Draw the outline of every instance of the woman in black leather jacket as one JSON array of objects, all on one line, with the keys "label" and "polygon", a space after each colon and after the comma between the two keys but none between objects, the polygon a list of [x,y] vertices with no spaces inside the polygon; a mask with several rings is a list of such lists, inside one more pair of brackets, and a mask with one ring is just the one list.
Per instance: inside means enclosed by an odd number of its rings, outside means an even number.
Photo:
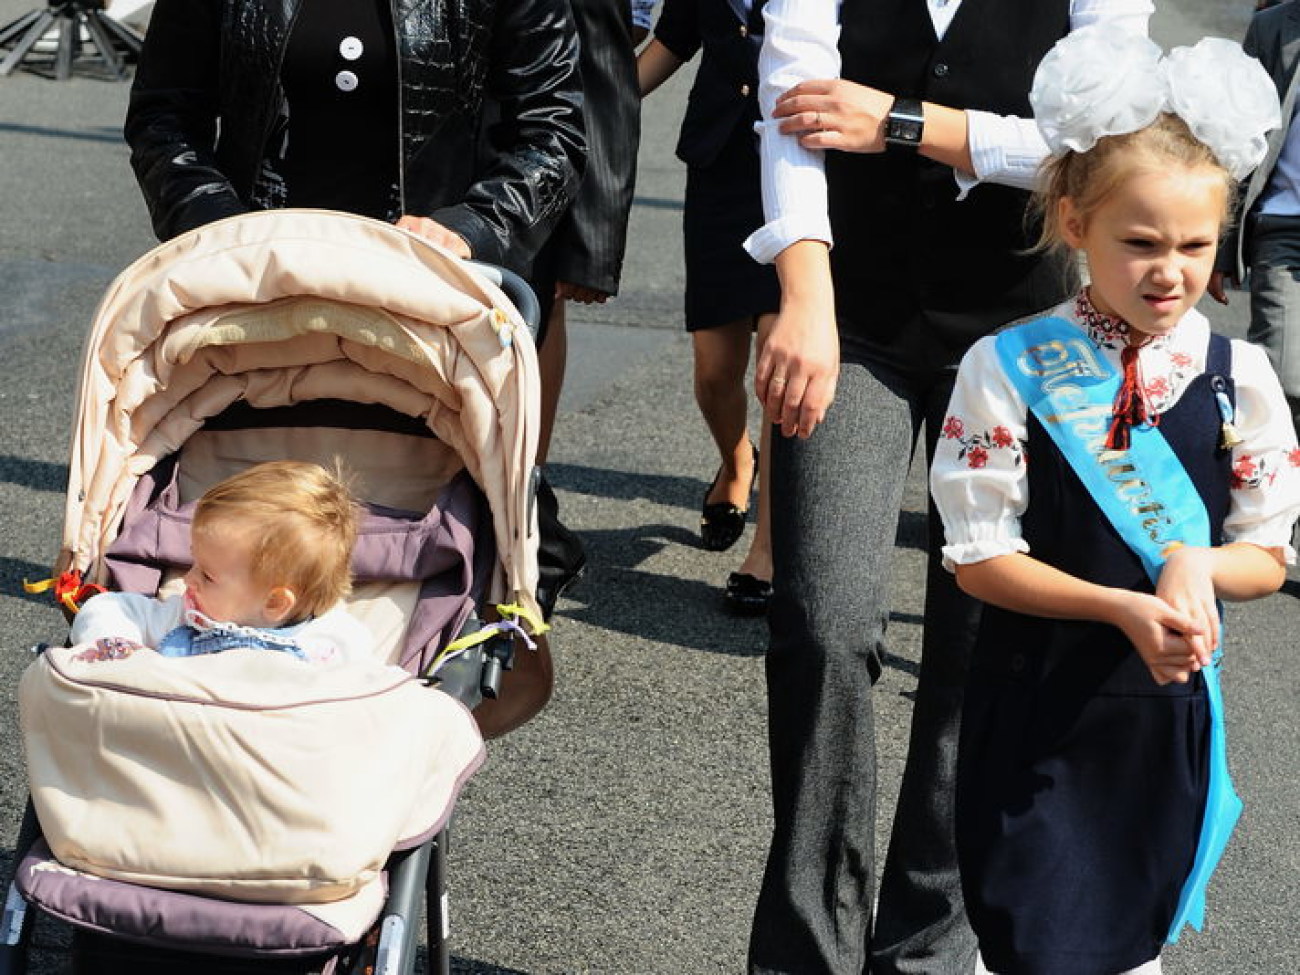
[{"label": "woman in black leather jacket", "polygon": [[157,0],[133,86],[124,131],[157,236],[164,240],[210,221],[254,209],[288,206],[327,207],[398,222],[465,256],[524,270],[576,192],[585,155],[576,36],[567,0],[264,0]]}]

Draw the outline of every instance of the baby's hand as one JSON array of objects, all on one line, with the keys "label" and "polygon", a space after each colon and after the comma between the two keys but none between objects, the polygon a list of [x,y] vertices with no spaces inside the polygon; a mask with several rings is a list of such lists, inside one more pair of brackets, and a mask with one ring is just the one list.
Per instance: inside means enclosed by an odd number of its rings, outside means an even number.
[{"label": "baby's hand", "polygon": [[1185,683],[1202,666],[1197,649],[1205,636],[1202,626],[1188,614],[1177,610],[1158,596],[1124,590],[1117,603],[1113,621],[1126,635],[1144,661],[1157,684]]},{"label": "baby's hand", "polygon": [[1157,583],[1156,594],[1173,608],[1188,616],[1197,624],[1200,634],[1191,640],[1201,667],[1209,666],[1215,649],[1218,645],[1220,621],[1213,578],[1214,549],[1184,546],[1172,553],[1167,560]]},{"label": "baby's hand", "polygon": [[73,659],[82,662],[96,662],[106,660],[124,659],[143,646],[138,643],[127,639],[112,637],[106,637],[98,640],[90,647],[74,655]]}]

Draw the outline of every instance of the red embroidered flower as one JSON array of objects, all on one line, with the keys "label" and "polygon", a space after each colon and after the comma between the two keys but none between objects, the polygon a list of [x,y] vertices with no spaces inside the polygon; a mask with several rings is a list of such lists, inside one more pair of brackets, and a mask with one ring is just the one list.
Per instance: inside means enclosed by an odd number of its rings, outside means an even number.
[{"label": "red embroidered flower", "polygon": [[964,432],[964,425],[961,419],[951,415],[946,418],[942,432],[943,436],[948,439],[957,439],[961,438]]},{"label": "red embroidered flower", "polygon": [[994,445],[1000,448],[1005,448],[1009,447],[1013,444],[1014,439],[1010,431],[1004,426],[999,425],[992,430],[991,438]]},{"label": "red embroidered flower", "polygon": [[1168,382],[1165,378],[1161,377],[1152,380],[1145,385],[1145,395],[1150,400],[1156,400],[1165,398],[1168,394],[1169,390]]},{"label": "red embroidered flower", "polygon": [[968,454],[968,463],[971,468],[983,468],[987,463],[989,454],[983,447],[973,447]]},{"label": "red embroidered flower", "polygon": [[1300,447],[1299,447],[1290,451],[1287,456],[1290,463],[1293,467],[1300,467]]},{"label": "red embroidered flower", "polygon": [[1233,475],[1238,478],[1244,480],[1253,477],[1257,471],[1256,462],[1248,455],[1244,455],[1235,462],[1233,469]]},{"label": "red embroidered flower", "polygon": [[1188,368],[1193,364],[1193,360],[1191,356],[1183,352],[1175,352],[1170,357],[1171,361],[1177,368]]}]

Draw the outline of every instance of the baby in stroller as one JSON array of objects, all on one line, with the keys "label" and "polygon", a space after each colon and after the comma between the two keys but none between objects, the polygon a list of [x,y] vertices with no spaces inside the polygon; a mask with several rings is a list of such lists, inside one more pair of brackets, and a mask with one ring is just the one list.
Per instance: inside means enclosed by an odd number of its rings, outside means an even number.
[{"label": "baby in stroller", "polygon": [[[30,793],[0,924],[0,974],[24,972],[33,908],[74,925],[74,956],[100,975],[118,958],[129,972],[189,967],[193,958],[336,971],[414,972],[422,909],[426,905],[428,971],[449,971],[444,832],[458,794],[486,756],[473,707],[503,688],[502,674],[540,632],[534,499],[538,388],[536,357],[524,318],[501,287],[421,239],[378,221],[322,211],[266,211],[222,220],[163,244],[118,276],[95,316],[83,356],[61,551],[51,583],[63,606],[85,602],[68,646],[50,646],[27,668],[18,694]],[[238,573],[254,585],[233,602],[213,596],[203,578],[258,559],[237,543],[263,531],[207,503],[213,492],[286,463],[326,468],[346,457],[349,486],[362,506],[351,556],[350,612],[365,625],[361,637],[331,609],[341,593],[309,600],[292,574],[332,531],[311,530],[312,542],[268,541],[269,556],[292,555],[294,570]],[[307,667],[290,652],[205,652],[183,660],[86,639],[170,644],[172,633],[191,652],[225,646],[230,633],[267,642],[287,634],[310,660],[313,628],[339,643],[337,663]],[[173,596],[188,572],[199,617]],[[101,585],[142,595],[84,597]],[[286,497],[278,511],[306,506]]]},{"label": "baby in stroller", "polygon": [[79,654],[80,660],[121,659],[145,645],[168,657],[196,656],[238,647],[280,651],[313,663],[357,661],[368,657],[373,640],[362,625],[340,602],[351,590],[350,562],[357,533],[358,508],[341,480],[318,465],[294,460],[258,464],[213,486],[196,502],[191,531],[192,566],[184,577],[185,593],[161,600],[130,592],[105,593],[90,600],[73,620],[71,643],[93,645]]}]

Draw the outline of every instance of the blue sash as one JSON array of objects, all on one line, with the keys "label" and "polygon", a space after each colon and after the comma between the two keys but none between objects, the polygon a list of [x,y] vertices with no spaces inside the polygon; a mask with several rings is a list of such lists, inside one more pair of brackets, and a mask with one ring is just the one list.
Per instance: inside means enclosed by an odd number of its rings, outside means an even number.
[{"label": "blue sash", "polygon": [[[1181,545],[1210,546],[1211,538],[1208,514],[1188,474],[1157,427],[1132,428],[1128,450],[1107,450],[1105,440],[1121,378],[1077,325],[1058,317],[1045,317],[999,332],[995,342],[1002,368],[1115,529],[1139,557],[1154,584],[1168,555]],[[1183,887],[1167,941],[1175,944],[1185,923],[1200,931],[1204,923],[1205,891],[1243,808],[1233,788],[1227,765],[1222,693],[1219,681],[1220,647],[1211,666],[1202,669],[1211,718],[1208,795],[1195,860]]]}]

